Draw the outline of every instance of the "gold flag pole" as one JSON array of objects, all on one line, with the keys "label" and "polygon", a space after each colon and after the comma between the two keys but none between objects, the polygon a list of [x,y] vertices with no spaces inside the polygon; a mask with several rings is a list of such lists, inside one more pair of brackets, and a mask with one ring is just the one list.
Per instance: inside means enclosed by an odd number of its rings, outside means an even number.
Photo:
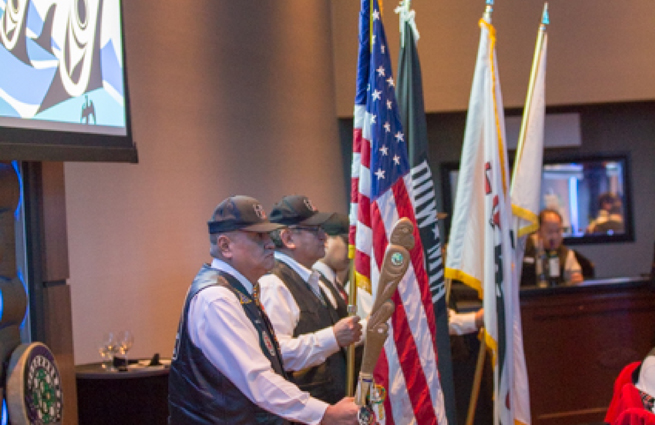
[{"label": "gold flag pole", "polygon": [[474,380],[471,391],[471,397],[467,414],[466,425],[473,425],[475,414],[475,410],[480,390],[482,375],[486,353],[486,345],[484,335],[484,329],[481,329],[480,348],[476,365],[476,371],[474,376]]},{"label": "gold flag pole", "polygon": [[[350,244],[349,249],[350,264],[349,277],[350,284],[349,289],[349,295],[348,316],[354,316],[357,312],[357,286],[354,260],[355,254],[355,246]],[[347,349],[346,380],[346,395],[351,398],[354,394],[355,368],[355,344],[351,344]]]},{"label": "gold flag pole", "polygon": [[529,109],[532,102],[537,75],[540,63],[546,29],[546,27],[549,23],[548,2],[545,2],[542,14],[542,20],[538,32],[529,83],[519,136],[517,148],[516,158],[514,163],[515,167],[513,173],[511,186],[514,187],[516,177],[518,173],[518,167],[521,162],[520,159],[522,156],[527,130],[530,110]]}]

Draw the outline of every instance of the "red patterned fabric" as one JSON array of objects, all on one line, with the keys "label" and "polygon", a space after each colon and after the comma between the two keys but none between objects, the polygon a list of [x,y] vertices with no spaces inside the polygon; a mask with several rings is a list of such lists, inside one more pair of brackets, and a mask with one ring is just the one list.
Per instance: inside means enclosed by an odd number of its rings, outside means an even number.
[{"label": "red patterned fabric", "polygon": [[[639,392],[632,383],[632,375],[642,362],[634,362],[623,368],[616,380],[614,386],[614,391],[612,399],[605,418],[605,423],[614,424],[616,420],[623,410],[632,407],[636,408],[639,407],[643,410],[643,404],[639,395]],[[628,385],[631,387],[623,388]]]},{"label": "red patterned fabric", "polygon": [[619,414],[617,418],[611,425],[655,425],[655,414],[652,413],[644,409],[643,405],[638,408],[632,408],[625,410]]}]

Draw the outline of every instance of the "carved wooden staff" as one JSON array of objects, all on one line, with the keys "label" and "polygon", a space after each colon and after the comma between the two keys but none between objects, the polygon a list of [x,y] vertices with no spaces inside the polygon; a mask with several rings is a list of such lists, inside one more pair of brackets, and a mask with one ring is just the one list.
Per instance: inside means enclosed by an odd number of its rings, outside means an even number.
[{"label": "carved wooden staff", "polygon": [[396,309],[391,299],[400,281],[406,273],[410,263],[410,256],[409,251],[414,247],[413,226],[408,218],[402,218],[395,224],[390,237],[390,242],[385,252],[379,279],[376,297],[370,314],[366,331],[366,339],[360,372],[357,393],[355,399],[356,404],[360,406],[366,406],[366,398],[373,383],[373,372],[383,346],[388,334],[388,324],[386,323]]}]

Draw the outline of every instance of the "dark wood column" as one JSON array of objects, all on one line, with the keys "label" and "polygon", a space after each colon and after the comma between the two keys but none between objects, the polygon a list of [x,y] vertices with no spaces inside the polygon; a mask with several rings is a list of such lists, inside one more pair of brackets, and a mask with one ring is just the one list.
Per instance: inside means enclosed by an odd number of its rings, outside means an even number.
[{"label": "dark wood column", "polygon": [[74,365],[70,288],[66,281],[69,275],[64,174],[63,162],[30,162],[25,164],[24,172],[25,186],[25,206],[27,242],[29,298],[32,339],[46,344],[54,354],[61,373],[64,398],[64,425],[78,425],[76,384]]}]

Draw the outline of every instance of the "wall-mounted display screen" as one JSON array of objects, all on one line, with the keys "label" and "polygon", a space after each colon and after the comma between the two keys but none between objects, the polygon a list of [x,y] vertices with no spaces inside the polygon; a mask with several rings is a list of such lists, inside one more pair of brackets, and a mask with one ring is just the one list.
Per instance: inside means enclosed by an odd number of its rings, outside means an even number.
[{"label": "wall-mounted display screen", "polygon": [[3,159],[102,160],[136,161],[136,152],[131,137],[120,0],[0,0],[0,146],[6,146],[3,151],[12,151],[17,157],[7,158],[7,152],[1,154]]},{"label": "wall-mounted display screen", "polygon": [[563,233],[567,244],[586,242],[633,241],[628,165],[628,155],[608,155],[576,158],[548,159],[544,161],[541,189],[541,207],[557,210],[563,218]]},{"label": "wall-mounted display screen", "polygon": [[[621,242],[634,240],[631,206],[629,178],[629,160],[627,154],[611,154],[607,155],[559,157],[545,157],[543,166],[541,186],[541,208],[555,209],[562,216],[564,242],[568,245],[587,243]],[[452,213],[457,187],[459,163],[446,163],[441,165],[444,208],[446,212]],[[450,220],[446,219],[446,233],[449,232]]]}]

